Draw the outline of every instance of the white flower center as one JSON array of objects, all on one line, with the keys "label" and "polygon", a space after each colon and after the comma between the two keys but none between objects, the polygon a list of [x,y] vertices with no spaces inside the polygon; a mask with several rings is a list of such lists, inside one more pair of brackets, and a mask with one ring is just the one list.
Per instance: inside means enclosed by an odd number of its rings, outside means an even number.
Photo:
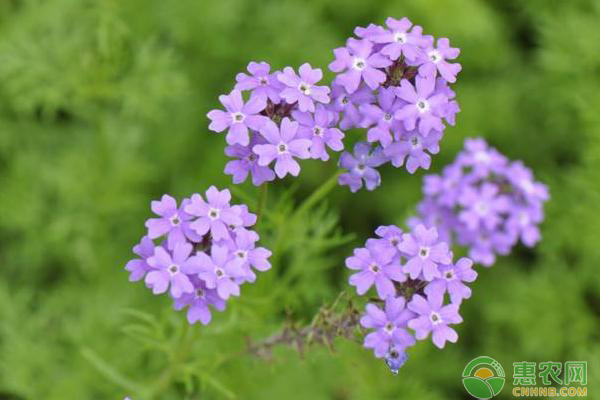
[{"label": "white flower center", "polygon": [[179,272],[179,266],[174,264],[173,264],[168,267],[168,271],[171,276],[173,276]]},{"label": "white flower center", "polygon": [[437,325],[443,322],[441,317],[439,313],[435,312],[431,312],[430,316],[429,317],[430,320],[433,325]]},{"label": "white flower center", "polygon": [[230,113],[234,123],[241,123],[245,120],[245,116],[243,113],[239,112]]},{"label": "white flower center", "polygon": [[286,144],[282,142],[277,146],[277,149],[279,154],[283,154],[288,152],[288,148]]},{"label": "white flower center", "polygon": [[395,326],[390,322],[388,322],[384,327],[385,332],[391,335],[395,329]]},{"label": "white flower center", "polygon": [[219,218],[220,214],[220,212],[218,209],[214,208],[210,208],[208,214],[208,215],[211,220],[215,220]]},{"label": "white flower center", "polygon": [[221,278],[225,276],[225,272],[222,268],[218,267],[216,268],[215,269],[215,275],[218,277],[216,278]]},{"label": "white flower center", "polygon": [[489,163],[489,162],[491,159],[490,155],[485,151],[478,151],[474,154],[474,158],[477,162],[485,164]]},{"label": "white flower center", "polygon": [[380,269],[378,265],[374,264],[373,264],[369,266],[369,270],[375,274],[379,273]]},{"label": "white flower center", "polygon": [[181,221],[177,213],[170,218],[171,225],[173,226],[177,226],[179,225]]},{"label": "white flower center", "polygon": [[420,147],[421,143],[420,139],[418,136],[414,136],[410,139],[410,143],[413,149],[416,149]]},{"label": "white flower center", "polygon": [[489,211],[489,206],[486,202],[482,201],[478,201],[474,206],[476,212],[481,216],[482,216],[486,215]]},{"label": "white flower center", "polygon": [[429,102],[427,100],[423,99],[419,99],[416,103],[417,110],[421,113],[426,113],[430,108]]},{"label": "white flower center", "polygon": [[361,71],[366,68],[367,65],[365,60],[363,58],[355,57],[353,61],[353,68],[357,70]]},{"label": "white flower center", "polygon": [[384,120],[388,122],[392,120],[393,117],[392,114],[388,113],[385,113],[384,116]]},{"label": "white flower center", "polygon": [[245,260],[247,256],[247,252],[242,250],[238,250],[236,253],[236,256],[240,259]]},{"label": "white flower center", "polygon": [[394,41],[399,43],[403,44],[407,42],[407,36],[405,32],[396,32],[394,35]]},{"label": "white flower center", "polygon": [[445,279],[449,281],[455,279],[455,276],[454,271],[450,270],[448,270],[443,274]]},{"label": "white flower center", "polygon": [[268,83],[268,81],[266,77],[261,77],[259,80],[260,85],[267,85]]},{"label": "white flower center", "polygon": [[442,60],[442,56],[440,52],[436,50],[433,50],[428,53],[428,57],[433,63],[437,63]]},{"label": "white flower center", "polygon": [[201,288],[197,288],[195,292],[195,296],[198,298],[204,298],[205,296],[205,291]]},{"label": "white flower center", "polygon": [[319,136],[321,136],[323,132],[323,128],[319,126],[314,126],[313,131],[314,135]]},{"label": "white flower center", "polygon": [[252,153],[249,155],[248,156],[248,161],[252,162],[256,161],[257,157],[256,154]]},{"label": "white flower center", "polygon": [[430,248],[425,246],[421,246],[418,253],[421,258],[424,259],[428,257],[430,252]]},{"label": "white flower center", "polygon": [[309,96],[311,93],[311,85],[304,82],[301,82],[298,87],[298,88],[304,95]]}]

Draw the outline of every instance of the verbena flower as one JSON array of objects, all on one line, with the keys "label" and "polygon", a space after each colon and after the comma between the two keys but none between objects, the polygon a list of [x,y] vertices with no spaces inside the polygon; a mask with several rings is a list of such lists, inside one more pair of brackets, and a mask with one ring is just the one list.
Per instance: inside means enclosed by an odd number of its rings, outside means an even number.
[{"label": "verbena flower", "polygon": [[405,129],[412,131],[417,125],[419,131],[423,136],[427,136],[432,130],[440,131],[444,130],[441,118],[441,112],[442,108],[448,101],[446,94],[442,92],[435,92],[435,79],[429,77],[425,78],[417,77],[415,87],[407,80],[403,79],[399,88],[396,89],[397,96],[408,103],[395,113],[395,117],[403,122]]},{"label": "verbena flower", "polygon": [[197,218],[189,225],[198,235],[204,235],[209,232],[214,240],[230,239],[230,234],[228,230],[228,226],[238,226],[242,223],[241,219],[232,209],[229,203],[231,199],[231,195],[228,189],[220,191],[214,186],[211,186],[206,192],[207,201],[204,200],[201,195],[197,194],[192,195],[190,203],[185,207],[185,211]]},{"label": "verbena flower", "polygon": [[167,243],[169,248],[173,249],[176,244],[185,240],[186,237],[192,240],[197,240],[198,236],[190,226],[190,221],[193,217],[184,210],[187,205],[189,200],[184,200],[179,208],[176,201],[173,197],[165,194],[159,201],[152,201],[151,204],[152,211],[160,218],[149,218],[145,225],[148,229],[148,235],[150,239],[155,239],[167,234]]},{"label": "verbena flower", "polygon": [[275,174],[272,169],[267,166],[262,166],[258,164],[258,160],[259,156],[252,150],[255,145],[267,143],[262,136],[254,135],[250,141],[249,146],[244,146],[237,144],[226,147],[225,152],[227,156],[237,158],[230,161],[226,164],[224,172],[233,177],[233,183],[237,184],[242,183],[247,179],[250,174],[252,182],[256,187],[266,182],[275,180]]},{"label": "verbena flower", "polygon": [[[161,216],[152,220],[160,220],[146,225],[154,232],[153,239],[145,235],[133,251],[140,257],[129,261],[124,268],[130,272],[130,281],[144,280],[154,294],[168,293],[173,300],[175,309],[180,310],[187,307],[187,318],[190,324],[198,322],[205,324],[209,323],[211,318],[210,307],[223,311],[227,298],[240,295],[240,285],[256,280],[256,271],[267,271],[271,266],[269,259],[271,253],[267,248],[257,246],[259,235],[250,229],[257,221],[256,215],[249,212],[247,205],[229,205],[231,197],[228,190],[220,191],[212,185],[206,192],[207,202],[198,194],[193,194],[191,199],[183,199],[178,209],[174,198],[166,195],[159,201],[153,202],[153,210]],[[173,246],[168,246],[169,238],[173,236],[173,228],[155,230],[163,225],[163,221],[182,213],[186,214],[183,219],[193,233],[177,235]],[[190,207],[186,212],[181,210]]]},{"label": "verbena flower", "polygon": [[433,280],[425,287],[424,291],[427,296],[443,295],[448,292],[452,303],[459,304],[465,299],[471,298],[471,289],[463,282],[471,283],[477,278],[477,274],[472,268],[473,263],[470,259],[463,257],[454,264],[443,265],[439,267],[441,277]]},{"label": "verbena flower", "polygon": [[374,245],[363,248],[354,249],[354,255],[346,259],[346,266],[351,269],[359,271],[351,276],[349,280],[350,285],[355,286],[359,295],[365,294],[374,284],[378,295],[381,299],[385,299],[389,296],[395,296],[396,292],[393,281],[402,282],[406,280],[405,276],[400,265],[395,258],[395,252],[391,249]]},{"label": "verbena flower", "polygon": [[287,118],[283,118],[280,128],[272,121],[267,122],[261,129],[261,133],[268,143],[255,145],[252,150],[259,156],[258,164],[262,166],[268,166],[271,162],[275,161],[275,172],[279,178],[285,177],[288,173],[297,177],[300,171],[300,166],[294,158],[306,159],[310,157],[309,149],[312,142],[308,139],[304,139],[297,137],[298,129],[298,123]]},{"label": "verbena flower", "polygon": [[401,297],[396,297],[390,296],[385,301],[385,306],[384,311],[372,303],[366,306],[366,313],[360,320],[360,324],[365,328],[375,330],[365,336],[364,345],[367,348],[373,348],[376,358],[381,358],[389,354],[390,350],[394,349],[399,352],[404,352],[406,348],[415,344],[415,339],[407,330],[407,322],[415,317],[414,313],[405,308],[405,299]]},{"label": "verbena flower", "polygon": [[176,244],[172,253],[160,246],[155,247],[154,255],[148,258],[147,262],[153,269],[146,275],[145,282],[148,287],[152,289],[154,294],[160,294],[166,292],[169,287],[171,296],[176,298],[185,293],[191,293],[193,290],[193,286],[188,275],[197,274],[199,265],[195,257],[190,257],[193,249],[192,245],[188,243],[182,242]]},{"label": "verbena flower", "polygon": [[416,279],[420,277],[427,281],[440,277],[440,273],[438,267],[443,264],[448,264],[451,260],[451,255],[447,243],[439,240],[436,227],[427,228],[423,225],[417,225],[412,233],[403,233],[402,240],[398,246],[400,250],[409,257],[407,262],[404,267],[404,272],[408,273],[412,279]]},{"label": "verbena flower", "polygon": [[454,343],[458,340],[458,333],[448,325],[461,323],[463,321],[458,312],[458,304],[443,305],[443,296],[437,295],[424,297],[416,293],[408,304],[408,309],[416,313],[418,317],[409,321],[408,326],[415,331],[415,337],[420,340],[426,339],[431,332],[433,344],[440,349],[445,346],[446,341]]},{"label": "verbena flower", "polygon": [[457,156],[454,163],[444,168],[442,174],[427,176],[424,181],[424,199],[418,207],[421,221],[429,226],[435,226],[453,241],[469,249],[469,256],[475,261],[487,266],[494,264],[497,254],[507,254],[519,240],[525,245],[531,247],[540,239],[539,225],[543,220],[543,204],[549,197],[547,187],[543,184],[535,181],[532,172],[519,161],[512,162],[493,148],[489,147],[483,139],[466,139],[463,150]]},{"label": "verbena flower", "polygon": [[427,43],[422,36],[422,31],[420,27],[416,26],[410,31],[412,23],[409,19],[405,17],[399,20],[390,17],[386,19],[386,25],[388,29],[384,29],[384,33],[372,35],[371,41],[384,45],[381,49],[381,54],[387,56],[392,60],[397,60],[400,56],[404,56],[409,62],[415,62],[422,52],[421,48]]},{"label": "verbena flower", "polygon": [[276,73],[270,73],[270,65],[266,62],[250,62],[246,68],[250,75],[242,72],[238,74],[237,73],[235,89],[241,91],[251,91],[252,97],[260,97],[265,100],[269,100],[274,103],[280,103],[280,94],[283,85],[279,81],[276,76]]},{"label": "verbena flower", "polygon": [[429,46],[426,51],[426,53],[422,55],[425,61],[419,68],[419,74],[427,77],[434,76],[438,72],[447,82],[454,83],[456,80],[456,75],[461,71],[461,65],[457,63],[449,63],[447,60],[455,59],[460,53],[460,49],[451,47],[447,38],[440,38],[437,43],[437,47]]},{"label": "verbena flower", "polygon": [[315,108],[314,102],[325,103],[329,103],[330,100],[329,95],[330,89],[326,86],[318,86],[315,84],[322,79],[322,71],[318,68],[314,69],[307,63],[303,63],[299,69],[299,75],[290,67],[284,68],[283,72],[277,75],[277,79],[287,87],[281,91],[280,95],[289,105],[298,102],[299,110],[305,112],[307,111],[314,112]]},{"label": "verbena flower", "polygon": [[339,163],[340,167],[345,169],[349,172],[340,175],[338,181],[340,185],[347,185],[353,193],[363,187],[363,181],[367,190],[374,190],[381,182],[381,178],[379,173],[375,168],[380,166],[387,161],[382,149],[376,147],[372,152],[370,143],[358,142],[354,147],[354,154],[343,152]]},{"label": "verbena flower", "polygon": [[229,128],[226,138],[228,144],[232,145],[237,143],[244,146],[248,145],[250,140],[249,129],[258,130],[265,123],[267,119],[259,113],[265,109],[266,105],[266,99],[262,96],[257,96],[251,97],[247,103],[244,103],[240,90],[234,90],[228,95],[221,95],[219,99],[227,111],[217,110],[212,110],[207,115],[211,120],[210,129],[216,132],[221,132]]},{"label": "verbena flower", "polygon": [[311,158],[326,161],[330,158],[326,148],[336,151],[341,151],[344,147],[342,140],[345,137],[341,130],[336,127],[337,119],[331,112],[321,105],[317,105],[316,109],[314,114],[297,111],[292,113],[293,118],[299,123],[298,136],[310,140],[310,154]]}]

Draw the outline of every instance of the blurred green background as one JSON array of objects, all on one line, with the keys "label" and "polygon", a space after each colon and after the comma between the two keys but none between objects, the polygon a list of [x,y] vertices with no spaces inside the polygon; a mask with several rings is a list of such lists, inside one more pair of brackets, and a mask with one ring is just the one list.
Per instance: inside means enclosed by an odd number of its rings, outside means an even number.
[{"label": "blurred green background", "polygon": [[[600,133],[600,2],[593,0],[413,0],[409,1],[281,0],[162,0],[0,0],[0,399],[120,399],[129,394],[132,398],[187,399],[468,399],[460,378],[467,361],[484,354],[499,360],[511,378],[513,362],[588,360],[588,398],[600,398]],[[402,223],[418,201],[423,173],[385,167],[380,189],[354,195],[340,186],[305,219],[289,226],[288,213],[336,170],[333,162],[304,161],[301,177],[278,182],[269,192],[270,222],[260,226],[264,244],[277,252],[274,268],[243,288],[241,298],[231,301],[226,312],[214,314],[213,324],[183,332],[185,314],[173,312],[167,296],[155,297],[141,283],[130,284],[123,268],[149,217],[149,202],[166,192],[181,198],[211,185],[231,186],[230,178],[222,173],[224,137],[208,133],[205,112],[218,106],[217,96],[232,89],[234,76],[251,60],[266,60],[276,68],[308,62],[324,69],[332,58],[331,49],[342,44],[356,26],[383,22],[387,16],[407,16],[434,36],[447,37],[461,50],[462,72],[455,87],[462,110],[455,126],[448,129],[431,170],[438,171],[453,159],[466,136],[482,136],[512,159],[522,159],[551,190],[542,242],[533,250],[518,248],[490,269],[477,268],[481,277],[473,286],[473,296],[460,310],[466,322],[458,327],[459,342],[439,351],[428,341],[411,350],[409,362],[396,377],[357,342],[338,340],[334,352],[314,346],[301,357],[292,349],[278,348],[269,362],[242,354],[246,337],[262,338],[277,330],[288,314],[305,324],[323,303],[331,302],[347,284],[343,259],[381,224]],[[245,184],[234,193],[236,202],[247,201],[253,209],[256,189]],[[499,399],[512,398],[510,378]],[[180,335],[189,339],[189,348],[181,348]]]}]

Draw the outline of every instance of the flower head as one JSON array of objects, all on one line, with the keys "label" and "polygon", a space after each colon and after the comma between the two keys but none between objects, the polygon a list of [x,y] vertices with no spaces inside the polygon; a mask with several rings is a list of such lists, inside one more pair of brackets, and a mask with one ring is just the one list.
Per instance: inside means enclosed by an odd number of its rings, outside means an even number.
[{"label": "flower head", "polygon": [[462,318],[458,313],[459,306],[456,304],[443,305],[443,296],[436,295],[425,298],[420,295],[416,294],[408,304],[408,309],[416,313],[418,317],[409,321],[408,326],[415,331],[415,335],[417,339],[422,340],[426,338],[431,332],[434,345],[440,349],[444,347],[446,341],[454,343],[458,340],[458,335],[454,329],[448,325],[457,324],[462,322]]},{"label": "flower head", "polygon": [[407,262],[404,267],[404,271],[410,275],[411,279],[416,279],[420,277],[427,281],[440,277],[440,273],[438,267],[442,264],[447,264],[451,262],[451,255],[447,243],[439,240],[436,227],[427,228],[423,225],[417,225],[413,232],[403,234],[399,249],[409,257]]},{"label": "flower head", "polygon": [[238,226],[242,224],[241,218],[234,212],[229,204],[231,195],[228,189],[220,191],[212,185],[206,192],[207,201],[204,200],[201,195],[197,194],[192,195],[190,203],[185,207],[185,211],[191,215],[197,217],[189,226],[195,230],[197,234],[204,235],[209,232],[214,240],[230,239],[230,233],[227,226]]}]

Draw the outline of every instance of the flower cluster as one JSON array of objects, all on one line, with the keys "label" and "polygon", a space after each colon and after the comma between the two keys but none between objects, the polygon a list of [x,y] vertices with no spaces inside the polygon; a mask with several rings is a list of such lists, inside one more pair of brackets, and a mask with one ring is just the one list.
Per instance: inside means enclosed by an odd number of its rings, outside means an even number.
[{"label": "flower cluster", "polygon": [[188,306],[187,317],[190,324],[200,321],[203,325],[211,321],[210,305],[221,312],[230,296],[239,296],[241,284],[257,280],[254,270],[263,271],[270,269],[269,259],[271,252],[265,248],[255,246],[260,236],[249,228],[256,223],[256,216],[248,211],[246,205],[230,205],[231,195],[228,189],[220,191],[212,185],[206,192],[206,200],[199,194],[194,194],[189,198],[183,199],[179,205],[173,197],[164,194],[160,200],[151,202],[151,208],[156,217],[146,221],[147,233],[133,249],[138,258],[129,261],[124,268],[130,272],[129,281],[145,280],[146,285],[155,294],[169,293],[178,311]]},{"label": "flower cluster", "polygon": [[254,186],[288,175],[298,176],[300,169],[297,159],[319,159],[325,161],[329,159],[329,150],[339,151],[343,149],[343,134],[337,127],[338,113],[326,106],[330,103],[330,87],[317,84],[322,78],[322,71],[317,68],[313,69],[308,63],[302,64],[297,73],[290,67],[286,67],[281,71],[271,71],[271,66],[265,62],[250,62],[247,68],[247,73],[239,73],[236,78],[237,83],[231,94],[219,96],[225,110],[212,110],[207,114],[211,122],[208,128],[215,132],[227,131],[226,140],[228,144],[224,152],[235,159],[228,162],[225,168],[225,173],[231,175],[235,184],[244,182],[250,174]]},{"label": "flower cluster", "polygon": [[461,69],[461,65],[450,61],[459,56],[459,49],[451,47],[448,39],[424,35],[421,27],[413,24],[406,18],[399,19],[388,18],[385,26],[372,25],[354,30],[357,37],[348,39],[345,46],[333,50],[335,58],[328,68],[337,75],[331,86],[319,85],[323,75],[321,70],[305,63],[296,71],[289,66],[275,72],[267,62],[250,62],[246,72],[238,73],[234,90],[219,97],[224,109],[211,110],[207,115],[211,122],[208,129],[218,133],[227,131],[225,154],[235,159],[226,163],[225,172],[233,177],[233,183],[243,183],[250,175],[254,186],[289,175],[298,176],[300,169],[297,159],[330,159],[329,150],[336,152],[343,151],[344,130],[358,128],[367,129],[366,141],[355,145],[354,154],[343,153],[338,164],[348,171],[340,176],[339,183],[348,186],[354,193],[364,185],[370,191],[380,184],[380,174],[375,168],[390,161],[396,168],[405,165],[410,174],[419,168],[429,169],[432,154],[437,154],[446,123],[453,124],[459,108],[450,86]]},{"label": "flower cluster", "polygon": [[358,295],[364,295],[373,287],[377,296],[366,307],[366,312],[359,324],[372,331],[364,338],[364,346],[373,349],[376,357],[385,358],[392,371],[397,371],[407,358],[406,350],[418,340],[425,340],[431,332],[433,343],[439,348],[443,348],[446,341],[456,342],[458,337],[456,332],[450,325],[461,323],[462,319],[458,313],[462,300],[471,297],[471,290],[464,284],[475,281],[477,274],[472,268],[472,260],[462,257],[455,264],[447,243],[439,238],[435,227],[427,228],[423,225],[417,225],[412,231],[406,233],[396,226],[380,226],[376,231],[377,237],[367,240],[365,248],[355,248],[353,256],[346,259],[346,266],[356,272],[350,276],[349,283],[356,288]]},{"label": "flower cluster", "polygon": [[446,166],[441,175],[431,175],[424,177],[424,198],[419,207],[420,216],[412,223],[423,223],[428,226],[435,226],[443,237],[449,241],[453,239],[460,245],[468,247],[470,258],[486,266],[491,266],[495,261],[496,254],[508,254],[513,246],[520,240],[525,245],[531,247],[540,239],[539,225],[543,219],[543,204],[549,197],[547,187],[543,184],[535,181],[532,172],[519,161],[512,162],[486,143],[483,139],[466,139],[463,151],[459,153],[453,164]]},{"label": "flower cluster", "polygon": [[459,49],[451,47],[448,38],[441,38],[436,41],[432,36],[423,34],[422,28],[405,18],[399,20],[389,17],[384,27],[372,24],[365,28],[359,27],[355,29],[356,38],[349,38],[345,46],[334,50],[335,60],[329,64],[329,69],[337,74],[333,82],[331,109],[341,113],[340,124],[341,129],[360,128],[367,129],[367,142],[357,144],[353,155],[345,152],[340,160],[340,166],[348,171],[339,177],[339,183],[348,186],[354,192],[364,186],[371,191],[380,184],[380,175],[374,168],[390,161],[394,167],[405,167],[412,174],[419,168],[428,169],[431,163],[431,154],[437,154],[445,126],[444,121],[453,125],[459,108],[449,84],[454,83],[461,68],[460,64],[451,61],[459,56]]}]

